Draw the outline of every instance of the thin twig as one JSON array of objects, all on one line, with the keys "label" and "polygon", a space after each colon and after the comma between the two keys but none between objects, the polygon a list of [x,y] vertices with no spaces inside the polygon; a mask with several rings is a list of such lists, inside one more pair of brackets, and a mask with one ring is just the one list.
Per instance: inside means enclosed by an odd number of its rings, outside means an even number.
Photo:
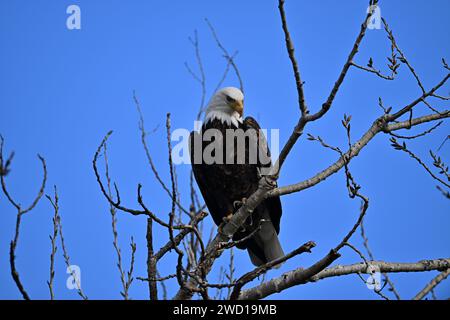
[{"label": "thin twig", "polygon": [[440,283],[447,278],[450,274],[450,268],[442,272],[430,281],[413,299],[414,300],[421,300],[429,293]]},{"label": "thin twig", "polygon": [[58,209],[59,211],[58,205],[57,188],[55,184],[54,189],[54,195],[55,203],[49,195],[46,195],[47,199],[50,201],[54,209],[54,215],[52,219],[53,227],[53,235],[50,235],[51,246],[50,263],[50,270],[49,281],[47,281],[50,293],[51,300],[54,300],[54,296],[53,283],[55,273],[54,268],[55,257],[57,250],[56,242],[58,233],[58,228],[59,220]]},{"label": "thin twig", "polygon": [[[129,299],[128,293],[127,282],[125,278],[125,273],[123,269],[122,262],[122,257],[118,239],[117,224],[116,208],[110,203],[111,224],[113,235],[113,246],[115,250],[117,258],[117,266],[119,273],[123,291],[121,293],[125,300]],[[108,194],[112,199],[111,183],[111,179],[109,173],[109,168],[107,152],[107,145],[105,142],[103,150],[104,149],[103,155],[105,162],[105,175],[107,183],[107,188]]]},{"label": "thin twig", "polygon": [[58,224],[60,237],[64,260],[68,271],[70,274],[75,284],[77,291],[78,295],[84,300],[87,300],[88,298],[84,293],[81,287],[79,276],[77,275],[72,267],[70,260],[70,255],[69,257],[68,252],[65,245],[65,239],[64,239],[62,223],[61,217],[59,213],[59,209],[58,200],[59,202],[58,194],[55,189],[55,194],[54,201],[55,202],[51,201],[53,206],[55,210],[58,210]]},{"label": "thin twig", "polygon": [[284,0],[279,0],[278,7],[282,23],[282,28],[284,32],[287,51],[291,62],[295,78],[298,97],[298,101],[299,107],[301,111],[302,117],[306,116],[309,113],[307,105],[305,101],[304,89],[303,88],[304,82],[302,81],[297,61],[295,57],[295,51],[293,43],[291,39],[290,33],[288,29],[284,7]]},{"label": "thin twig", "polygon": [[398,143],[398,142],[395,137],[391,137],[390,140],[392,146],[397,150],[402,151],[408,154],[412,158],[416,160],[429,174],[432,178],[436,180],[445,186],[449,188],[450,188],[450,184],[444,181],[435,175],[428,167],[418,156],[408,149],[406,144],[404,141],[402,144]]},{"label": "thin twig", "polygon": [[11,156],[4,162],[3,153],[4,139],[0,134],[0,181],[3,192],[8,200],[17,210],[15,230],[14,237],[10,244],[9,259],[10,261],[11,275],[17,287],[25,300],[29,300],[30,298],[21,281],[16,266],[16,257],[15,253],[19,238],[21,221],[22,216],[34,209],[37,204],[43,196],[47,178],[47,169],[45,159],[38,154],[38,158],[42,164],[43,172],[43,177],[41,185],[37,195],[29,206],[23,209],[21,205],[15,201],[9,193],[6,185],[5,178],[6,174],[9,172],[9,168],[13,157],[13,152]]},{"label": "thin twig", "polygon": [[[171,197],[172,197],[171,193],[169,189],[161,178],[155,165],[148,146],[146,138],[147,136],[147,132],[145,128],[145,123],[140,103],[136,95],[135,91],[133,91],[133,97],[139,117],[139,129],[141,133],[141,143],[144,149],[147,160],[150,166],[152,172],[155,178],[159,183],[165,192]],[[177,206],[184,212],[188,214],[189,213],[177,200],[176,202]]]},{"label": "thin twig", "polygon": [[234,70],[239,82],[240,86],[240,90],[244,93],[244,89],[243,82],[240,72],[233,58],[237,53],[230,55],[227,50],[222,44],[215,30],[215,29],[211,23],[206,17],[205,20],[218,46],[222,51],[228,63],[230,63]]},{"label": "thin twig", "polygon": [[174,240],[173,225],[175,214],[175,210],[176,188],[175,183],[173,166],[172,157],[172,151],[170,135],[171,127],[170,117],[170,113],[167,113],[166,120],[167,137],[168,155],[169,168],[171,180],[172,192],[172,206],[171,211],[169,215],[169,228],[168,226],[169,236],[170,240],[178,256],[176,271],[177,269],[177,279],[180,287],[184,287],[184,281],[182,275],[183,267],[182,263],[184,254],[178,247]]},{"label": "thin twig", "polygon": [[[365,248],[369,256],[371,261],[375,261],[375,258],[369,245],[369,241],[367,236],[366,233],[364,225],[364,219],[361,223],[360,229],[360,233],[363,240],[363,245]],[[401,297],[394,284],[391,280],[387,273],[382,273],[384,278],[385,278],[386,283],[388,283],[390,287],[390,292],[391,290],[394,294],[397,300],[401,300]],[[378,294],[379,291],[375,290],[376,293]]]}]

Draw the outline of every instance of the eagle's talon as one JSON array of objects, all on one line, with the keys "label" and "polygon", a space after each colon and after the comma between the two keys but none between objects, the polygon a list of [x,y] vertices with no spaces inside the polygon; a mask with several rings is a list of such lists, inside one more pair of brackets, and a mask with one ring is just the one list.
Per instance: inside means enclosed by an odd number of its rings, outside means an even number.
[{"label": "eagle's talon", "polygon": [[247,200],[245,197],[240,200],[242,201],[235,201],[233,202],[233,206],[235,209],[236,210],[237,210],[244,205],[245,205],[245,204]]},{"label": "eagle's talon", "polygon": [[253,224],[253,215],[251,215],[248,217],[249,223],[249,225],[252,226]]},{"label": "eagle's talon", "polygon": [[223,233],[222,231],[225,224],[224,222],[222,223],[218,226],[218,230],[216,231],[220,234],[224,234]]},{"label": "eagle's talon", "polygon": [[261,168],[257,167],[257,173],[256,171],[257,175],[258,180],[261,179],[262,175]]},{"label": "eagle's talon", "polygon": [[228,223],[231,219],[233,215],[233,213],[229,213],[228,215],[223,217],[222,220],[224,223]]},{"label": "eagle's talon", "polygon": [[222,230],[225,225],[230,221],[233,215],[233,213],[229,213],[228,215],[223,217],[222,219],[222,223],[218,226],[218,233],[222,234],[223,233]]}]

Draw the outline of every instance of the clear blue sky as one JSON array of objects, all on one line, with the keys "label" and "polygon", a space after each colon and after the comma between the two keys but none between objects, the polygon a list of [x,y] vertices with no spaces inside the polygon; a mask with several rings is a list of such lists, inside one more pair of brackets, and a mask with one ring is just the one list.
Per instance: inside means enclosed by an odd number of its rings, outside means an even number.
[{"label": "clear blue sky", "polygon": [[[225,63],[203,19],[208,16],[229,51],[240,50],[236,60],[242,74],[246,91],[246,114],[255,116],[264,128],[280,128],[281,144],[287,139],[298,116],[295,85],[285,47],[276,1],[86,1],[2,1],[0,5],[0,132],[6,139],[5,151],[15,150],[16,156],[7,182],[13,196],[25,205],[35,196],[42,174],[35,154],[41,153],[47,160],[49,174],[46,192],[51,193],[53,183],[59,186],[61,213],[67,246],[73,263],[81,267],[83,289],[90,298],[119,299],[120,284],[113,247],[108,206],[97,185],[91,163],[96,148],[107,131],[114,130],[109,146],[111,176],[119,184],[124,204],[136,208],[136,185],[141,181],[148,206],[163,218],[170,211],[170,202],[153,177],[141,146],[132,91],[136,90],[141,102],[148,129],[160,126],[147,140],[164,181],[169,182],[164,130],[165,113],[172,112],[172,128],[192,128],[200,98],[200,87],[184,69],[185,60],[195,67],[195,55],[188,39],[197,28],[207,77],[208,98],[221,76]],[[376,259],[408,262],[449,256],[449,202],[436,190],[434,181],[408,156],[391,148],[387,136],[379,135],[351,164],[352,172],[371,202],[366,221],[366,227]],[[317,110],[329,92],[349,52],[364,16],[368,1],[291,1],[286,4],[288,19],[305,85],[306,96],[311,110]],[[318,243],[312,254],[294,258],[278,270],[269,272],[269,278],[300,266],[306,267],[323,256],[353,225],[359,209],[359,202],[348,198],[342,171],[315,188],[281,198],[284,207],[280,237],[286,253],[309,239]],[[440,59],[449,55],[449,1],[415,1],[380,1],[382,14],[390,23],[399,43],[427,86],[432,87],[444,74]],[[330,143],[345,148],[345,134],[340,124],[344,113],[352,115],[353,139],[357,139],[380,113],[376,100],[381,96],[387,105],[397,108],[420,95],[415,83],[402,65],[398,79],[391,83],[352,68],[330,112],[322,120],[307,127],[307,132],[321,136]],[[24,217],[17,252],[17,267],[31,298],[47,300],[52,209],[44,198],[33,211]],[[293,288],[271,297],[291,299],[368,299],[379,298],[354,275]],[[288,159],[279,180],[280,185],[294,183],[309,177],[336,160],[336,155],[302,137]],[[19,299],[20,295],[10,276],[8,256],[9,243],[13,236],[15,211],[0,195],[0,298]],[[135,276],[146,276],[145,218],[118,213],[119,236],[126,267],[129,260],[129,238],[134,235],[137,246]],[[385,71],[390,48],[383,30],[368,31],[356,61],[364,65],[371,55],[377,66]],[[436,273],[392,275],[402,297],[411,299]],[[428,161],[428,149],[435,150],[449,133],[449,124],[445,123],[431,135],[410,143],[412,149]],[[78,299],[76,293],[65,288],[67,276],[59,248],[56,266],[55,289],[57,299]],[[66,29],[66,7],[74,3],[81,7],[82,30]],[[183,200],[188,204],[189,166],[179,166],[178,171]],[[135,280],[129,295],[136,300],[148,298],[147,284]],[[252,268],[246,252],[240,251],[236,255],[237,273],[242,274]],[[162,275],[173,273],[174,256],[160,261],[159,268]],[[354,252],[343,248],[339,264],[360,262]],[[439,298],[450,297],[450,284],[448,280],[436,289]],[[166,232],[156,234],[156,247],[166,242]],[[231,74],[224,85],[237,85],[237,79]],[[167,282],[170,295],[176,289],[176,280]],[[363,250],[358,232],[351,242]],[[440,152],[448,163],[449,143]],[[415,115],[427,112],[421,105]],[[219,264],[227,263],[227,253]]]}]

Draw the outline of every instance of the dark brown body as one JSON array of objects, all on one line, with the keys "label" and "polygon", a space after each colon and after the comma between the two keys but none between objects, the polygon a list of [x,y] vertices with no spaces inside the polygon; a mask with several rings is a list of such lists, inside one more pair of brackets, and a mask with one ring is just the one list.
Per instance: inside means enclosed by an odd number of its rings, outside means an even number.
[{"label": "dark brown body", "polygon": [[[208,209],[216,224],[219,225],[223,222],[223,218],[228,216],[237,210],[235,202],[247,198],[257,190],[260,176],[258,171],[263,167],[270,167],[270,163],[262,164],[259,158],[256,163],[250,164],[248,154],[250,144],[263,144],[259,145],[270,159],[270,155],[265,138],[259,139],[259,126],[253,118],[249,117],[239,124],[239,128],[245,131],[252,129],[252,133],[246,141],[245,148],[246,155],[244,164],[239,164],[236,153],[234,156],[234,164],[227,164],[225,157],[222,163],[207,164],[203,161],[196,164],[194,157],[194,143],[200,143],[202,151],[211,142],[201,141],[201,137],[195,132],[191,133],[190,146],[193,172]],[[281,203],[279,197],[272,197],[263,201],[254,211],[240,230],[234,236],[234,240],[242,239],[260,225],[261,218],[269,220],[273,227],[278,235],[280,228],[280,220],[282,213]],[[223,138],[221,146],[224,155],[231,156],[226,147],[228,144],[236,145],[236,139],[227,139],[226,129],[239,129],[232,125],[223,124],[220,120],[215,119],[203,124],[201,131],[202,135],[209,129],[214,129],[221,133]],[[242,249],[249,249],[263,264],[268,260],[264,253],[263,242],[252,238],[237,245]]]}]

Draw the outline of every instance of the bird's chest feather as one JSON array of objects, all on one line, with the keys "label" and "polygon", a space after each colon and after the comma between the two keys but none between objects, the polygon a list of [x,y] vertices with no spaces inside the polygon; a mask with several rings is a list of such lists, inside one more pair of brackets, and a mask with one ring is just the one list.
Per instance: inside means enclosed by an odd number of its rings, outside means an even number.
[{"label": "bird's chest feather", "polygon": [[[257,171],[257,165],[248,163],[248,144],[244,148],[238,149],[238,142],[235,136],[230,135],[230,130],[242,130],[242,128],[232,128],[224,126],[220,123],[212,122],[208,127],[204,128],[203,135],[208,130],[214,130],[221,136],[218,138],[214,137],[208,141],[203,141],[203,150],[208,150],[208,144],[211,157],[216,157],[216,162],[208,164],[203,163],[203,167],[206,173],[208,184],[211,188],[215,188],[219,191],[227,193],[231,199],[241,200],[243,197],[247,197],[253,193],[258,182]],[[242,151],[244,156],[244,163],[242,163]],[[211,143],[214,143],[215,148],[211,148]]]}]

